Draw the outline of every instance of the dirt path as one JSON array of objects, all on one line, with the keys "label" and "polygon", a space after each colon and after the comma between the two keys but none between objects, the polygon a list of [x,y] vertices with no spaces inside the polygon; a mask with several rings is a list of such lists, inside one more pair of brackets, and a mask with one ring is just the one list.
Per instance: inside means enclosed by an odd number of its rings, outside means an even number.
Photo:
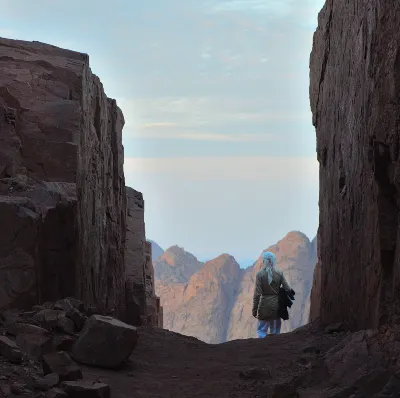
[{"label": "dirt path", "polygon": [[301,374],[311,366],[314,359],[339,342],[344,335],[335,336],[312,332],[309,328],[303,328],[293,333],[271,336],[265,339],[238,340],[218,345],[209,345],[192,338],[161,330],[141,330],[140,341],[127,366],[117,371],[108,371],[84,367],[85,379],[99,379],[110,384],[113,398],[154,397],[172,398],[199,397],[250,397],[265,396],[264,391],[273,384],[280,384]]}]

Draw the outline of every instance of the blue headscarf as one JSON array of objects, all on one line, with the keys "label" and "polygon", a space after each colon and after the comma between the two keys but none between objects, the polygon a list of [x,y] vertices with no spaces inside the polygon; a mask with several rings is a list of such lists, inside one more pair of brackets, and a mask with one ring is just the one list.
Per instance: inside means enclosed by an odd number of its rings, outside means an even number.
[{"label": "blue headscarf", "polygon": [[277,263],[276,257],[272,252],[266,251],[267,252],[263,252],[261,258],[262,256],[264,268],[267,272],[269,285],[272,281],[272,270],[277,268],[276,267],[276,263]]}]

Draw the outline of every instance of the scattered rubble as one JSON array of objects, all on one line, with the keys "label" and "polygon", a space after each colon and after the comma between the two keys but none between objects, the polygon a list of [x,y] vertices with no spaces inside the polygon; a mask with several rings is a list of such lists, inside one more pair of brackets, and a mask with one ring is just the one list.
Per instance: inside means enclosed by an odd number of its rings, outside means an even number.
[{"label": "scattered rubble", "polygon": [[111,317],[101,314],[94,307],[86,308],[82,302],[73,298],[65,298],[54,303],[49,302],[34,306],[31,311],[7,310],[0,314],[0,397],[25,396],[53,398],[71,397],[106,398],[110,396],[110,387],[100,381],[83,380],[82,370],[75,360],[87,365],[109,368],[117,367],[127,360],[138,342],[138,332],[136,328]]}]

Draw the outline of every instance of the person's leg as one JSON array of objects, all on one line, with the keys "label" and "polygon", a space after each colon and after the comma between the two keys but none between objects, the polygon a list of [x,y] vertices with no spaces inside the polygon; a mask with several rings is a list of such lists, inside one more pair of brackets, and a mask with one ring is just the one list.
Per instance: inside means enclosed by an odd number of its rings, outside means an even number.
[{"label": "person's leg", "polygon": [[269,323],[268,321],[258,320],[257,327],[257,334],[259,338],[264,338],[267,336],[268,332]]},{"label": "person's leg", "polygon": [[[274,319],[271,323],[271,334],[280,334],[281,328],[281,320],[279,317],[278,319]],[[272,330],[273,327],[273,332]]]}]

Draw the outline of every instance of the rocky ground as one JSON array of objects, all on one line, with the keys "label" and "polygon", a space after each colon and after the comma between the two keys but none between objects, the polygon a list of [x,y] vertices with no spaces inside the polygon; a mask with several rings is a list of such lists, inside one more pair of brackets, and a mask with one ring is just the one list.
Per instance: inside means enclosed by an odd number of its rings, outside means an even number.
[{"label": "rocky ground", "polygon": [[387,327],[377,331],[343,332],[340,325],[333,325],[323,330],[314,323],[287,334],[258,339],[238,340],[218,345],[209,345],[198,340],[161,329],[149,328],[136,329],[108,316],[90,315],[90,311],[82,309],[77,301],[71,307],[71,301],[63,300],[54,304],[47,303],[47,307],[37,307],[32,311],[23,313],[7,312],[2,314],[2,334],[0,338],[0,397],[7,397],[179,397],[256,397],[281,398],[285,397],[364,398],[400,397],[400,328]]}]

